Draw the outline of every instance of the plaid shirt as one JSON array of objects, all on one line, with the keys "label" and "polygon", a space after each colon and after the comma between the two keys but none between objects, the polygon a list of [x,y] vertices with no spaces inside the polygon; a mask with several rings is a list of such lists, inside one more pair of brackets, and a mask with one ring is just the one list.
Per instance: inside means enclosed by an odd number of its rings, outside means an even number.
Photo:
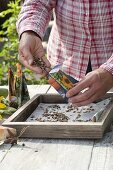
[{"label": "plaid shirt", "polygon": [[79,80],[86,74],[89,58],[89,56],[91,60],[92,70],[99,68],[100,66],[113,73],[113,55],[112,57],[113,49],[113,0],[93,0],[89,1],[85,0],[77,1],[79,0],[26,0],[21,10],[17,24],[17,29],[20,36],[24,31],[31,30],[35,32],[43,39],[44,34],[51,17],[53,7],[55,12],[55,18],[51,33],[49,38],[48,47],[48,56],[52,66],[62,63],[63,64],[63,68],[65,72]]}]

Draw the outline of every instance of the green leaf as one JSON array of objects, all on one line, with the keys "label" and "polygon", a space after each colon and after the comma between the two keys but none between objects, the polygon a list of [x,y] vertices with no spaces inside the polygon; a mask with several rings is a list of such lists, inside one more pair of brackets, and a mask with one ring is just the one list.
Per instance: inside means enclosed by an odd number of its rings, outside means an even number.
[{"label": "green leaf", "polygon": [[[2,18],[8,15],[9,17],[7,20],[6,19],[2,25],[2,30],[0,30],[0,42],[2,42],[2,49],[0,46],[0,85],[6,85],[8,82],[8,67],[11,66],[15,72],[16,67],[15,69],[16,62],[18,62],[18,43],[19,45],[18,35],[16,29],[16,23],[18,16],[19,13],[21,8],[20,4],[21,0],[15,0],[14,2],[10,1],[8,5],[8,9],[2,12],[0,12],[0,19],[2,16]],[[23,69],[23,70],[25,73],[27,80],[27,84],[47,84],[47,80],[44,78],[39,79],[41,80],[36,80],[36,79],[34,75],[31,70],[27,69]]]}]

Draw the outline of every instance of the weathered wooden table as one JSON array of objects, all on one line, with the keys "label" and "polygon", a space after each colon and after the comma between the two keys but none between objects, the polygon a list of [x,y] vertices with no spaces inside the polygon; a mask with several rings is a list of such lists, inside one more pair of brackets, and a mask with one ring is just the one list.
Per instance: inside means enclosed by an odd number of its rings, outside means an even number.
[{"label": "weathered wooden table", "polygon": [[[18,145],[12,146],[8,144],[9,145],[4,145],[0,146],[0,170],[113,170],[113,131],[110,131],[104,135],[104,138],[100,140],[80,140],[76,139],[72,140],[48,139],[21,139],[18,141]],[[56,93],[55,90],[48,85],[34,85],[32,86],[28,86],[28,89],[31,97],[36,94],[39,93]]]}]

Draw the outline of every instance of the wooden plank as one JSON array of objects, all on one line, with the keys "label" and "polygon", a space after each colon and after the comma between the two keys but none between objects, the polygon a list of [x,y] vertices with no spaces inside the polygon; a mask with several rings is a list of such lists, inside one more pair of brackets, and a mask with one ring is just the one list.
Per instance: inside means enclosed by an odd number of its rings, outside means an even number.
[{"label": "wooden plank", "polygon": [[28,85],[28,89],[30,97],[31,99],[34,95],[39,94],[42,93],[40,94],[45,94],[48,90],[50,87],[50,85]]},{"label": "wooden plank", "polygon": [[[23,169],[32,170],[54,170],[52,169],[59,170],[63,170],[61,169],[70,170],[68,169],[73,170],[73,169],[80,170],[112,170],[113,168],[113,163],[112,159],[113,155],[113,132],[109,132],[111,133],[106,134],[104,138],[95,142],[88,140],[89,141],[79,140],[33,140],[27,139],[19,141],[17,146],[14,146],[7,154],[5,158],[1,161],[0,168],[2,170],[7,170],[7,164],[8,166],[8,170],[13,170],[13,168],[17,170],[25,170]],[[24,143],[26,147],[22,147],[22,143]],[[81,162],[82,159],[82,164]]]},{"label": "wooden plank", "polygon": [[0,88],[4,88],[8,89],[8,86],[4,85],[5,86],[0,86]]},{"label": "wooden plank", "polygon": [[35,94],[36,93],[35,90],[36,88],[40,88],[40,85],[28,85],[27,88],[28,86],[29,95],[31,99]]},{"label": "wooden plank", "polygon": [[11,145],[9,144],[5,145],[0,145],[0,163],[1,163],[7,154],[9,150],[11,147]]},{"label": "wooden plank", "polygon": [[[48,90],[50,87],[50,85],[27,85],[30,97],[31,99],[34,95],[38,94],[42,93],[40,94],[45,94]],[[8,86],[0,86],[1,87],[7,88],[8,90]]]},{"label": "wooden plank", "polygon": [[91,163],[89,167],[89,170],[113,170],[113,132],[110,132],[106,134],[102,140],[99,140],[95,142],[94,147],[92,152],[92,156]]},{"label": "wooden plank", "polygon": [[47,93],[48,94],[58,94],[58,93],[51,85]]},{"label": "wooden plank", "polygon": [[50,87],[50,85],[41,85],[37,92],[39,92],[36,94],[46,94],[48,91]]},{"label": "wooden plank", "polygon": [[101,126],[100,125],[96,126],[98,125],[93,126],[88,124],[82,125],[84,126],[80,125],[77,126],[77,124],[73,125],[66,125],[59,123],[61,124],[52,125],[54,124],[49,124],[41,123],[41,122],[37,124],[37,123],[28,122],[22,123],[13,122],[11,123],[3,124],[6,126],[12,127],[17,129],[17,134],[19,135],[23,129],[26,129],[24,133],[23,132],[22,137],[39,138],[64,138],[68,139],[73,138],[86,138],[93,139],[102,138],[103,134],[101,130]]},{"label": "wooden plank", "polygon": [[[20,170],[26,170],[24,169],[31,170],[64,170],[62,169],[69,170],[75,170],[73,169],[80,170],[88,170],[88,168],[90,161],[91,156],[93,147],[93,141],[73,140],[34,140],[36,139],[32,140],[27,139],[29,140],[21,140],[18,144],[17,146],[13,146],[1,163],[0,166],[0,170],[15,170],[13,169]],[[22,147],[22,143],[24,143],[26,147]]]}]

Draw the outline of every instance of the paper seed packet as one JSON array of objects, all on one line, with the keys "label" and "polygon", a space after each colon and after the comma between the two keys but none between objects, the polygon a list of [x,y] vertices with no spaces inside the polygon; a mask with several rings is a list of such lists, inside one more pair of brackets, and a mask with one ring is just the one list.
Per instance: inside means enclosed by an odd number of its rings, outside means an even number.
[{"label": "paper seed packet", "polygon": [[68,90],[74,87],[74,84],[78,82],[77,80],[63,72],[62,69],[62,65],[56,65],[49,73],[49,78],[48,83],[55,88],[58,93],[66,100],[64,101],[67,101],[66,94]]}]

